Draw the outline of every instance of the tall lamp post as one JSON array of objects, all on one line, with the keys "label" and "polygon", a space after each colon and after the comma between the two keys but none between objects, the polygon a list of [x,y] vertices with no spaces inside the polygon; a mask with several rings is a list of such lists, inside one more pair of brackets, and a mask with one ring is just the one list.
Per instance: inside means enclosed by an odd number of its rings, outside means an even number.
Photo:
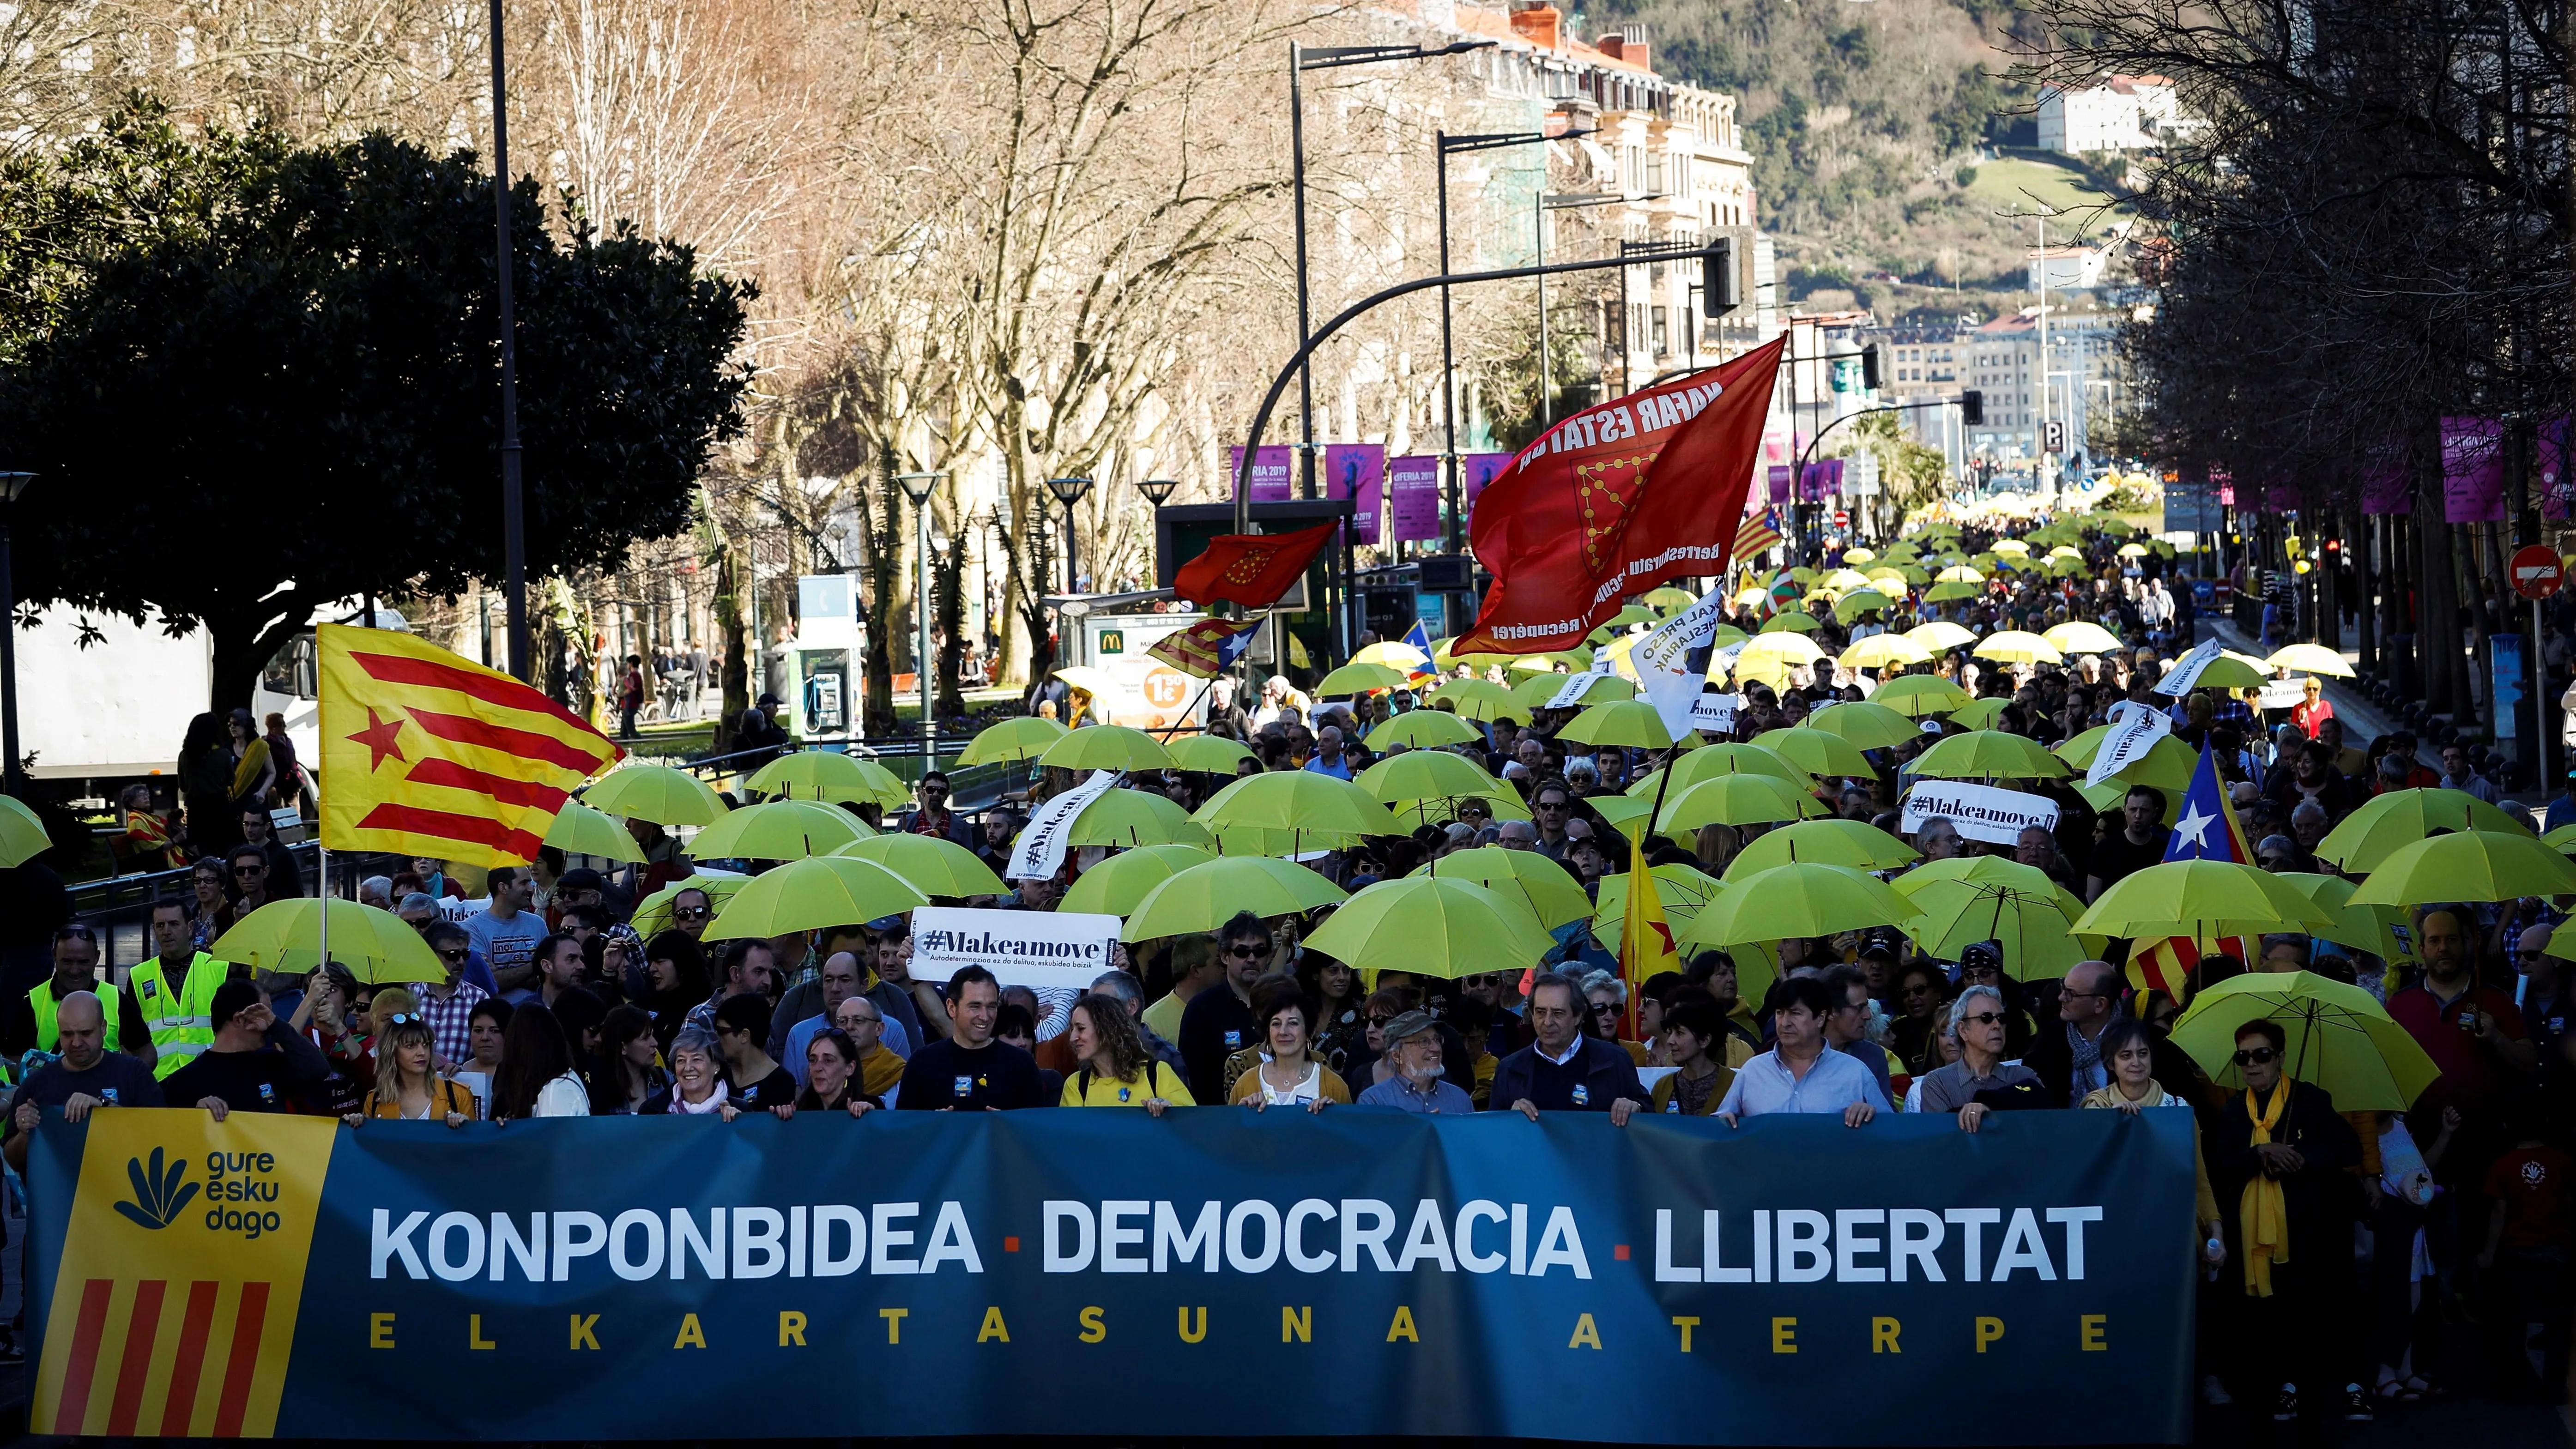
[{"label": "tall lamp post", "polygon": [[1048,478],[1046,486],[1066,511],[1067,527],[1065,538],[1066,568],[1066,592],[1070,594],[1078,591],[1077,545],[1075,535],[1075,504],[1090,491],[1093,480],[1087,477]]},{"label": "tall lamp post", "polygon": [[[1629,199],[1616,193],[1547,193],[1543,189],[1539,195],[1536,222],[1536,262],[1543,268],[1545,264],[1545,246],[1548,231],[1547,212],[1623,203]],[[1540,389],[1542,406],[1542,432],[1553,424],[1552,371],[1548,309],[1544,273],[1538,279]]]},{"label": "tall lamp post", "polygon": [[32,472],[0,471],[0,753],[5,753],[5,768],[0,768],[0,785],[10,797],[23,798],[25,785],[18,727],[15,679],[15,597],[11,566],[10,513],[36,475]]},{"label": "tall lamp post", "polygon": [[[1462,546],[1463,518],[1456,431],[1457,400],[1454,385],[1454,353],[1452,337],[1452,289],[1445,282],[1441,287],[1444,448],[1444,491],[1447,519],[1444,535],[1444,550],[1455,554]],[[1440,273],[1450,273],[1449,218],[1447,160],[1452,155],[1533,145],[1594,134],[1592,129],[1550,135],[1543,131],[1460,135],[1435,133],[1437,206]],[[1545,192],[1544,162],[1538,190]]]},{"label": "tall lamp post", "polygon": [[524,515],[520,444],[516,420],[515,322],[507,124],[503,0],[490,0],[489,32],[494,125],[496,288],[501,364],[500,443],[509,673],[524,682],[532,678],[525,584]]},{"label": "tall lamp post", "polygon": [[914,507],[916,518],[917,581],[915,610],[917,626],[916,670],[919,689],[923,769],[926,774],[934,765],[935,724],[932,663],[930,534],[928,502],[943,472],[898,473],[896,481]]}]

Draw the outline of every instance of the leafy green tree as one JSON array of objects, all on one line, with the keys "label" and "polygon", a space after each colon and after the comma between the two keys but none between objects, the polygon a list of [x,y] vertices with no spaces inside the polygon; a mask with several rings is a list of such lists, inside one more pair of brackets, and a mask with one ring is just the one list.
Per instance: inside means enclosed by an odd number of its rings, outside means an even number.
[{"label": "leafy green tree", "polygon": [[[492,235],[494,182],[470,151],[441,156],[386,134],[304,149],[262,130],[183,136],[157,106],[139,97],[98,134],[56,155],[19,152],[0,170],[0,465],[40,474],[13,517],[21,597],[205,628],[213,644],[213,706],[246,703],[260,667],[320,606],[357,594],[452,590],[503,574],[498,448],[499,352]],[[528,577],[614,565],[634,539],[670,535],[690,522],[697,473],[715,445],[739,433],[748,368],[735,359],[752,286],[700,270],[687,245],[643,238],[630,227],[550,233],[535,181],[511,188]]]}]

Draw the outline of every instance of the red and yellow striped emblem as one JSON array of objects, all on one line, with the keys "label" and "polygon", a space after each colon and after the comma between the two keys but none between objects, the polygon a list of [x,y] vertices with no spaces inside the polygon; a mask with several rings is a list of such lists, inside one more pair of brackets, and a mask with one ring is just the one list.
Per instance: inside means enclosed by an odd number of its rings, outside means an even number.
[{"label": "red and yellow striped emblem", "polygon": [[319,630],[322,844],[331,849],[390,851],[487,866],[529,862],[572,788],[620,758],[622,752],[600,732],[529,686],[403,633],[324,624]]},{"label": "red and yellow striped emblem", "polygon": [[94,1113],[30,1396],[30,1429],[39,1434],[169,1437],[270,1437],[275,1431],[296,1324],[306,1264],[336,1126],[327,1119],[238,1115],[220,1127],[198,1110],[120,1109]]}]

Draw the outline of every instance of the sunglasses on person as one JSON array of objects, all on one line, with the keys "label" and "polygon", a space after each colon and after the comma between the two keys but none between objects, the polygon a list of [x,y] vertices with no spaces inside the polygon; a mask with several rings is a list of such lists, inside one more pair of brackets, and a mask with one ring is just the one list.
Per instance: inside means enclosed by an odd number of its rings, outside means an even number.
[{"label": "sunglasses on person", "polygon": [[385,1022],[388,1027],[406,1024],[426,1024],[425,1016],[415,1013],[396,1013],[389,1016]]},{"label": "sunglasses on person", "polygon": [[2236,1051],[2231,1057],[2231,1061],[2240,1068],[2249,1065],[2267,1065],[2277,1060],[2280,1054],[2277,1050],[2267,1046],[2262,1048]]},{"label": "sunglasses on person", "polygon": [[1963,1018],[1964,1022],[1982,1026],[1991,1025],[2006,1020],[2005,1016],[1997,1012],[1988,1011],[1971,1014]]},{"label": "sunglasses on person", "polygon": [[469,956],[469,948],[456,948],[452,949],[439,949],[435,952],[441,959],[452,963],[463,962]]},{"label": "sunglasses on person", "polygon": [[710,917],[712,913],[710,907],[675,907],[672,914],[675,919],[690,920],[705,919]]},{"label": "sunglasses on person", "polygon": [[238,877],[245,876],[257,876],[266,874],[266,867],[262,865],[241,865],[233,867],[233,874]]},{"label": "sunglasses on person", "polygon": [[1238,944],[1226,947],[1223,955],[1231,959],[1252,959],[1268,955],[1271,949],[1267,944],[1249,945]]},{"label": "sunglasses on person", "polygon": [[1596,1015],[1614,1015],[1620,1010],[1616,1002],[1600,1002],[1590,1004],[1590,1011]]},{"label": "sunglasses on person", "polygon": [[1390,1014],[1371,1014],[1366,1017],[1366,1025],[1382,1028],[1395,1018]]}]

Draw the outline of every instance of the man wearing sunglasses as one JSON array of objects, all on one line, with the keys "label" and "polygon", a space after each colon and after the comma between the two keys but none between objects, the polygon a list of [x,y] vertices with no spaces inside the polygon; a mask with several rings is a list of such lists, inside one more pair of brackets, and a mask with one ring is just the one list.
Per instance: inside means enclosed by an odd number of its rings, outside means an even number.
[{"label": "man wearing sunglasses", "polygon": [[1226,1101],[1225,1063],[1232,1054],[1256,1043],[1258,1026],[1251,1008],[1252,988],[1267,971],[1276,952],[1269,926],[1250,911],[1241,911],[1225,923],[1216,934],[1223,989],[1200,990],[1182,1012],[1177,1039],[1193,1094],[1205,1102]]},{"label": "man wearing sunglasses", "polygon": [[234,849],[227,859],[231,881],[235,891],[234,910],[236,920],[277,898],[273,893],[267,856],[259,847],[244,845]]},{"label": "man wearing sunglasses", "polygon": [[413,982],[408,986],[420,1004],[422,1014],[436,1038],[438,1058],[445,1063],[465,1062],[472,1056],[471,1014],[475,1006],[493,994],[465,979],[467,960],[471,954],[470,939],[464,928],[442,921],[429,924],[423,931],[424,938],[444,969],[442,978],[433,982]]},{"label": "man wearing sunglasses", "polygon": [[[2239,1395],[2278,1385],[2273,1418],[2285,1422],[2299,1417],[2302,1383],[2311,1388],[2310,1412],[2326,1408],[2318,1391],[2340,1388],[2345,1418],[2371,1418],[2355,1363],[2339,1363],[2352,1337],[2329,1320],[2346,1309],[2353,1263],[2350,1167],[2361,1159],[2358,1139],[2325,1090],[2288,1077],[2287,1034],[2277,1022],[2257,1019],[2236,1029],[2231,1064],[2244,1089],[2227,1093],[2206,1138],[2209,1173],[2222,1212],[2236,1283],[2221,1282],[2241,1309],[2244,1345],[2265,1345],[2266,1354],[2248,1357],[2243,1372],[2266,1377],[2239,1385]],[[2255,1242],[2245,1242],[2250,1222]]]}]

